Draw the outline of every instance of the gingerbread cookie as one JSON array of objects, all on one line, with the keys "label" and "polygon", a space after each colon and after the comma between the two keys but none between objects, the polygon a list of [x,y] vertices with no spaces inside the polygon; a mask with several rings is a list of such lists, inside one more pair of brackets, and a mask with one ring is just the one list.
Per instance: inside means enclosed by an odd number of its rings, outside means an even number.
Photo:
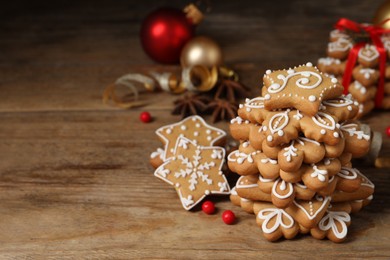
[{"label": "gingerbread cookie", "polygon": [[304,227],[309,229],[315,227],[323,217],[330,203],[330,197],[315,196],[312,200],[308,201],[300,200],[295,200],[290,207],[286,208],[286,212],[293,216],[297,222]]},{"label": "gingerbread cookie", "polygon": [[282,236],[287,239],[291,239],[295,237],[299,232],[299,226],[292,216],[284,210],[277,208],[270,203],[265,203],[257,202],[255,211],[256,215],[256,220],[257,224],[261,227],[264,236],[267,240],[271,241],[275,241],[281,238]]},{"label": "gingerbread cookie", "polygon": [[332,206],[322,218],[318,224],[318,226],[310,230],[312,236],[317,239],[324,239],[326,236],[330,240],[337,243],[345,241],[348,231],[348,226],[350,225],[351,221],[350,215],[345,211],[342,210],[338,211],[334,210]]},{"label": "gingerbread cookie", "polygon": [[373,183],[365,176],[359,171],[356,169],[354,169],[354,173],[356,173],[358,178],[360,179],[360,185],[358,189],[356,191],[352,192],[344,192],[340,190],[336,190],[333,194],[332,197],[332,201],[335,202],[342,202],[360,200],[364,200],[370,198],[373,194],[375,187]]},{"label": "gingerbread cookie", "polygon": [[194,142],[184,137],[179,137],[173,151],[172,156],[163,163],[160,167],[156,169],[154,175],[157,177],[174,186],[180,198],[182,204],[185,209],[189,210],[199,203],[204,197],[210,194],[230,194],[230,187],[221,169],[224,161],[225,151],[222,147],[206,146],[200,146]]},{"label": "gingerbread cookie", "polygon": [[366,68],[361,65],[359,65],[354,68],[352,73],[355,80],[359,81],[363,86],[368,87],[374,85],[376,85],[379,79],[379,71],[375,69],[370,68]]},{"label": "gingerbread cookie", "polygon": [[358,177],[357,170],[353,168],[347,167],[342,167],[340,171],[337,175],[337,176],[339,180],[337,183],[337,190],[344,192],[352,192],[357,191],[360,187],[362,180]]},{"label": "gingerbread cookie", "polygon": [[223,146],[226,138],[226,134],[224,131],[209,125],[199,116],[195,115],[186,118],[180,122],[165,126],[161,127],[155,131],[162,142],[165,146],[163,160],[164,161],[169,158],[173,155],[175,145],[178,138],[182,136],[191,140],[198,145],[205,146]]},{"label": "gingerbread cookie", "polygon": [[364,47],[359,50],[358,55],[358,63],[365,67],[373,68],[377,66],[378,64],[379,57],[379,53],[376,47],[376,46],[370,44],[366,44]]},{"label": "gingerbread cookie", "polygon": [[366,133],[358,122],[354,121],[346,121],[339,125],[345,140],[345,146],[344,153],[351,153],[353,158],[358,158],[363,156],[367,154],[370,148],[371,132]]},{"label": "gingerbread cookie", "polygon": [[317,66],[320,71],[327,73],[327,74],[336,75],[340,74],[340,72],[341,60],[329,57],[325,57],[327,58],[320,58],[318,61],[318,62]]},{"label": "gingerbread cookie", "polygon": [[333,42],[339,40],[340,38],[349,39],[350,39],[350,36],[343,31],[336,29],[335,29],[330,32],[330,41]]},{"label": "gingerbread cookie", "polygon": [[359,110],[359,103],[355,100],[353,98],[351,94],[347,94],[349,95],[341,95],[340,97],[330,100],[323,101],[320,110],[328,113],[334,116],[339,120],[337,121],[344,121],[346,120],[355,118]]},{"label": "gingerbread cookie", "polygon": [[337,40],[329,43],[328,44],[327,52],[328,56],[334,58],[342,60],[346,59],[352,46],[352,45],[351,41],[347,38],[338,38]]},{"label": "gingerbread cookie", "polygon": [[377,90],[378,89],[374,86],[367,87],[367,88],[357,81],[355,81],[351,83],[348,90],[352,95],[358,102],[363,103],[373,99],[375,97]]},{"label": "gingerbread cookie", "polygon": [[318,111],[321,102],[325,100],[335,98],[341,95],[343,91],[343,87],[338,83],[337,79],[326,76],[310,63],[291,69],[275,71],[267,70],[264,76],[264,86],[262,90],[262,95],[264,98],[264,105],[267,110],[293,107],[310,116],[314,116]]}]

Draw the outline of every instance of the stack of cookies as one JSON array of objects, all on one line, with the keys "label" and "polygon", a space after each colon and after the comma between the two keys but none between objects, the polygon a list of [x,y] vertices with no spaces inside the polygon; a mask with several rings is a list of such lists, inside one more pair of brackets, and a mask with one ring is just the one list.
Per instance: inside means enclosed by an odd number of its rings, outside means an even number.
[{"label": "stack of cookies", "polygon": [[[348,90],[352,97],[360,103],[359,111],[357,116],[358,118],[370,112],[375,107],[375,97],[377,93],[377,86],[380,75],[379,70],[379,53],[375,45],[373,45],[368,43],[359,50],[356,65],[352,72],[352,79]],[[328,44],[327,53],[328,57],[318,59],[318,68],[321,71],[337,77],[341,83],[345,69],[348,56],[354,44],[353,40],[350,36],[339,30],[333,30],[330,34],[330,41]],[[385,109],[390,109],[390,66],[386,68],[385,79],[386,81],[384,89],[385,91],[382,106]],[[384,45],[388,51],[388,55],[390,55],[390,37],[382,37]]]},{"label": "stack of cookies", "polygon": [[225,149],[219,146],[224,145],[226,138],[226,133],[222,130],[209,125],[200,116],[190,116],[179,122],[161,127],[155,131],[165,148],[159,148],[150,155],[150,163],[156,169],[154,175],[171,185],[175,188],[184,209],[189,210],[196,206],[200,202],[208,195],[213,194],[230,194],[230,189],[229,184],[222,170],[225,160]]},{"label": "stack of cookies", "polygon": [[346,238],[347,228],[350,224],[350,214],[358,211],[370,202],[375,186],[356,169],[352,168],[351,158],[363,156],[369,151],[371,131],[365,132],[359,122],[354,120],[359,110],[359,104],[349,96],[342,95],[343,88],[335,78],[325,75],[310,63],[287,70],[266,71],[261,97],[246,100],[239,108],[238,117],[232,120],[230,125],[231,135],[240,142],[239,148],[228,155],[228,167],[241,176],[231,194],[232,203],[241,206],[246,212],[256,213],[256,220],[268,240],[274,241],[282,237],[292,239],[299,233],[309,233],[317,239],[328,238],[336,242],[341,242]]}]

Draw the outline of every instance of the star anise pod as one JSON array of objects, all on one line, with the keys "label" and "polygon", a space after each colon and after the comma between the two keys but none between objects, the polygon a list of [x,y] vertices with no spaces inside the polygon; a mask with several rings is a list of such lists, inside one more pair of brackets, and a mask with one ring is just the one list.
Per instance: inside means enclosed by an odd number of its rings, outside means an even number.
[{"label": "star anise pod", "polygon": [[214,97],[216,99],[225,98],[229,101],[232,102],[236,102],[238,98],[250,97],[250,90],[249,88],[238,81],[232,79],[226,78],[221,78],[217,83],[216,88],[215,86],[216,91]]},{"label": "star anise pod", "polygon": [[181,97],[174,101],[175,106],[172,112],[173,115],[179,115],[183,118],[190,115],[198,115],[204,112],[205,111],[210,100],[207,96],[195,94],[185,94],[185,95]]},{"label": "star anise pod", "polygon": [[207,111],[212,111],[212,121],[213,123],[217,122],[221,120],[225,120],[228,121],[236,117],[237,113],[238,107],[237,103],[233,102],[229,102],[228,100],[219,99],[215,99],[209,103],[207,107]]}]

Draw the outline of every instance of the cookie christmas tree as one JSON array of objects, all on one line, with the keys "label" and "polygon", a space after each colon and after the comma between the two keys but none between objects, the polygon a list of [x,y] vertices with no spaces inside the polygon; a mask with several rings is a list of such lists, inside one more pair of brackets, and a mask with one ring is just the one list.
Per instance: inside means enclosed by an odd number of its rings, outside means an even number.
[{"label": "cookie christmas tree", "polygon": [[231,194],[232,203],[241,206],[246,212],[256,213],[256,220],[267,239],[273,241],[283,237],[290,239],[301,233],[309,233],[317,239],[328,238],[338,243],[346,239],[347,229],[351,222],[350,213],[355,213],[370,202],[375,186],[362,174],[352,167],[351,158],[364,156],[368,152],[370,144],[370,133],[364,132],[359,122],[353,120],[359,112],[359,104],[349,96],[342,95],[343,88],[336,79],[325,75],[309,63],[289,70],[267,71],[263,80],[262,96],[249,100],[240,105],[238,112],[239,116],[231,121],[230,129],[233,138],[240,141],[239,149],[228,155],[228,167],[241,176]]},{"label": "cookie christmas tree", "polygon": [[[356,42],[351,36],[344,31],[336,30],[331,31],[327,51],[327,57],[318,59],[318,67],[320,71],[333,75],[338,78],[341,83],[346,72],[346,65],[351,57],[349,56],[352,49],[358,44],[362,45],[357,53],[356,65],[351,69],[351,80],[347,87],[348,92],[360,103],[359,110],[357,117],[363,116],[371,111],[377,102],[377,106],[386,109],[390,109],[390,67],[385,68],[384,75],[380,75],[380,55],[376,46],[368,42],[364,44]],[[387,35],[381,38],[382,43],[388,53],[384,56],[389,56],[390,44],[390,37]],[[384,77],[385,82],[383,89],[383,93],[377,93],[380,77]],[[378,103],[378,96],[383,96]]]}]

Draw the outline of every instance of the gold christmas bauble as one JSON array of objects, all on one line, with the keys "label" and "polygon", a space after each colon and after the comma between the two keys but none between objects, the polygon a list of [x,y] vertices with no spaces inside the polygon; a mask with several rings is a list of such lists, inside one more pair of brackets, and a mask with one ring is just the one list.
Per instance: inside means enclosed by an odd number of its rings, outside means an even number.
[{"label": "gold christmas bauble", "polygon": [[223,59],[222,58],[222,52],[220,46],[216,42],[211,39],[207,37],[202,36],[198,36],[187,42],[181,52],[180,61],[183,68],[189,67],[197,65],[202,65],[210,68],[214,66],[218,66],[222,64]]},{"label": "gold christmas bauble", "polygon": [[[383,21],[389,18],[390,18],[390,0],[386,0],[382,5],[380,5],[375,14],[373,20],[373,24],[376,25],[380,24]],[[390,21],[389,21],[382,25],[383,28],[390,29]]]}]

